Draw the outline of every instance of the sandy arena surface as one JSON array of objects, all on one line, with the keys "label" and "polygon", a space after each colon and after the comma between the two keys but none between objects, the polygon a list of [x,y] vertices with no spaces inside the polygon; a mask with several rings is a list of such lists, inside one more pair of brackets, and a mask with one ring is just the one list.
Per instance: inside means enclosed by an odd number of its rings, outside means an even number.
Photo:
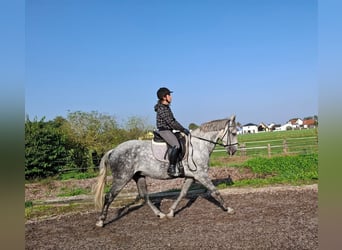
[{"label": "sandy arena surface", "polygon": [[[100,229],[94,225],[100,212],[90,211],[83,213],[76,213],[38,221],[28,221],[25,225],[25,249],[311,249],[318,249],[318,202],[317,185],[296,187],[286,186],[259,188],[230,188],[220,191],[229,206],[235,209],[235,214],[229,214],[221,210],[209,195],[203,194],[189,196],[182,200],[173,219],[158,219],[147,205],[132,207],[123,211],[119,208],[112,207],[109,212],[105,227]],[[48,199],[55,197],[54,192],[46,193],[37,185],[31,184],[26,187],[25,200]],[[250,173],[234,172],[226,169],[215,172],[211,171],[211,176],[216,183],[225,181],[229,173],[233,180],[247,177]],[[172,186],[179,188],[183,179],[169,181],[149,181],[149,191],[154,192],[160,192]],[[175,197],[155,197],[153,201],[162,211],[167,212]],[[51,184],[47,189],[56,190],[60,186],[70,185],[69,181],[62,184]],[[126,189],[135,189],[134,184],[130,183]],[[81,183],[86,186],[91,184],[92,180],[87,184]],[[81,185],[79,182],[71,185]],[[120,213],[120,218],[116,215]]]}]

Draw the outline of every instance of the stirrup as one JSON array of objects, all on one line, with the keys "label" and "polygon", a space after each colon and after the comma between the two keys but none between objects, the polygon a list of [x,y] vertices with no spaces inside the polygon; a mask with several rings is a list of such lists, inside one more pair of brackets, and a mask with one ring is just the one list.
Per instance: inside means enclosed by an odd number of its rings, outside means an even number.
[{"label": "stirrup", "polygon": [[173,177],[177,177],[180,176],[180,172],[176,170],[177,165],[176,164],[173,168],[170,164],[167,171],[167,172],[169,176]]}]

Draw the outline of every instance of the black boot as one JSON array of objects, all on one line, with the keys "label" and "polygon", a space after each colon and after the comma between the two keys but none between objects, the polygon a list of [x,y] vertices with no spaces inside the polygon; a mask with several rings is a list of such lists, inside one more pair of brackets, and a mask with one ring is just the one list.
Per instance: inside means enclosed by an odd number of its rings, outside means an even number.
[{"label": "black boot", "polygon": [[169,155],[169,162],[170,164],[168,169],[168,173],[170,176],[177,177],[179,176],[179,173],[176,172],[176,167],[178,159],[179,153],[179,147],[178,149],[175,145],[174,148],[173,146]]}]

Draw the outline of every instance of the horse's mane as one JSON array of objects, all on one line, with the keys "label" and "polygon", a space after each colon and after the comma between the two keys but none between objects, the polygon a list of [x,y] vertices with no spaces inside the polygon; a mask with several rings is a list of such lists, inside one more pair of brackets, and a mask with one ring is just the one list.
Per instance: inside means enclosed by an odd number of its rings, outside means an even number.
[{"label": "horse's mane", "polygon": [[207,132],[214,131],[218,131],[224,129],[227,124],[229,121],[229,119],[218,119],[220,120],[215,120],[208,122],[207,122],[203,124],[199,127],[200,131]]}]

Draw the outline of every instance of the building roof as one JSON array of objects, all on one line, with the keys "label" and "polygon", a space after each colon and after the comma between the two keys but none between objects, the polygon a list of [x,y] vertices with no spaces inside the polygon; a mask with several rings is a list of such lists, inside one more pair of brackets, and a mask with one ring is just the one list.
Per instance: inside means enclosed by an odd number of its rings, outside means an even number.
[{"label": "building roof", "polygon": [[303,120],[299,118],[293,118],[288,121],[293,125],[295,125],[296,124],[298,120]]},{"label": "building roof", "polygon": [[252,123],[248,123],[244,125],[243,126],[243,127],[250,126],[259,126],[257,125]]},{"label": "building roof", "polygon": [[307,119],[303,121],[303,125],[315,125],[315,120],[313,119]]}]

